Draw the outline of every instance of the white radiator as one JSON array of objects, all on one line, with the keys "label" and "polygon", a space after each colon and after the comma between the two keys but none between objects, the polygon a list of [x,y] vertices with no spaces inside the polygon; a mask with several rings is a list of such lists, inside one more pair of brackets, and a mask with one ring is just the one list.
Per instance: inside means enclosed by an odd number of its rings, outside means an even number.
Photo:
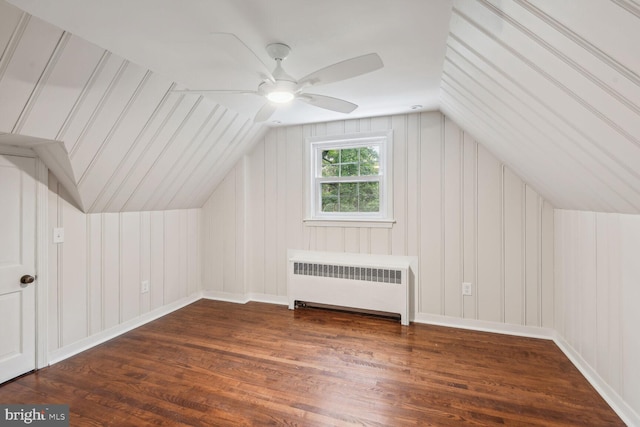
[{"label": "white radiator", "polygon": [[389,256],[289,250],[287,282],[289,309],[294,309],[296,301],[400,314],[402,325],[409,325],[410,310],[410,284],[412,257]]}]

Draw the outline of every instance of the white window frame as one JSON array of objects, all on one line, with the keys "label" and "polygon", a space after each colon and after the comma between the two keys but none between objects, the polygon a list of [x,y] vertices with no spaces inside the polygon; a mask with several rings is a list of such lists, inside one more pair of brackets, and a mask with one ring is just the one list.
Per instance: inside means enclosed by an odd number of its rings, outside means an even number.
[{"label": "white window frame", "polygon": [[[307,159],[305,171],[306,205],[306,224],[314,226],[376,227],[391,227],[394,222],[393,215],[393,161],[392,157],[393,149],[392,130],[377,132],[363,132],[359,133],[305,138],[305,158]],[[355,148],[365,146],[379,146],[379,174],[377,180],[380,184],[380,212],[321,212],[321,183],[335,180],[330,178],[322,177],[321,168],[322,151],[329,149],[336,149]],[[372,181],[366,177],[354,177],[343,181],[352,182],[356,181],[367,182]]]}]

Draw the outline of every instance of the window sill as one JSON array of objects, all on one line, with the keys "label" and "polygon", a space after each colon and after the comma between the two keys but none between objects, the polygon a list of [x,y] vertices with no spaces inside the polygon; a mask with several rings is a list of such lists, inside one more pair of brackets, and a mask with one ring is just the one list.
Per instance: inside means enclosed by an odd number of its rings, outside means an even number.
[{"label": "window sill", "polygon": [[391,228],[396,221],[393,219],[342,219],[304,219],[303,221],[306,226],[313,227],[332,227],[355,228]]}]

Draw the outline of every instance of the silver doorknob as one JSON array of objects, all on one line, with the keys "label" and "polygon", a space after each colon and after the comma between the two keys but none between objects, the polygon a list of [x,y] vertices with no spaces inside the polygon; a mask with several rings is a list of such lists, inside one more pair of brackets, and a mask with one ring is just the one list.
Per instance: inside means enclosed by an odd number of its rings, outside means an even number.
[{"label": "silver doorknob", "polygon": [[35,280],[34,276],[28,275],[23,275],[20,279],[20,283],[23,284],[28,284],[26,285],[33,283]]}]

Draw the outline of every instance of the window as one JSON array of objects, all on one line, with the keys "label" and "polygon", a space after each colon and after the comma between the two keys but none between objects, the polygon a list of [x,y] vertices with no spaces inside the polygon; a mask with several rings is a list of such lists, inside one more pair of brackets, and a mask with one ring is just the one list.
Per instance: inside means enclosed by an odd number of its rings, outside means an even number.
[{"label": "window", "polygon": [[378,132],[332,137],[312,138],[308,139],[310,160],[310,179],[309,214],[310,220],[331,221],[371,221],[390,222],[392,217],[390,196],[391,182],[390,158],[391,152],[391,132]]}]

